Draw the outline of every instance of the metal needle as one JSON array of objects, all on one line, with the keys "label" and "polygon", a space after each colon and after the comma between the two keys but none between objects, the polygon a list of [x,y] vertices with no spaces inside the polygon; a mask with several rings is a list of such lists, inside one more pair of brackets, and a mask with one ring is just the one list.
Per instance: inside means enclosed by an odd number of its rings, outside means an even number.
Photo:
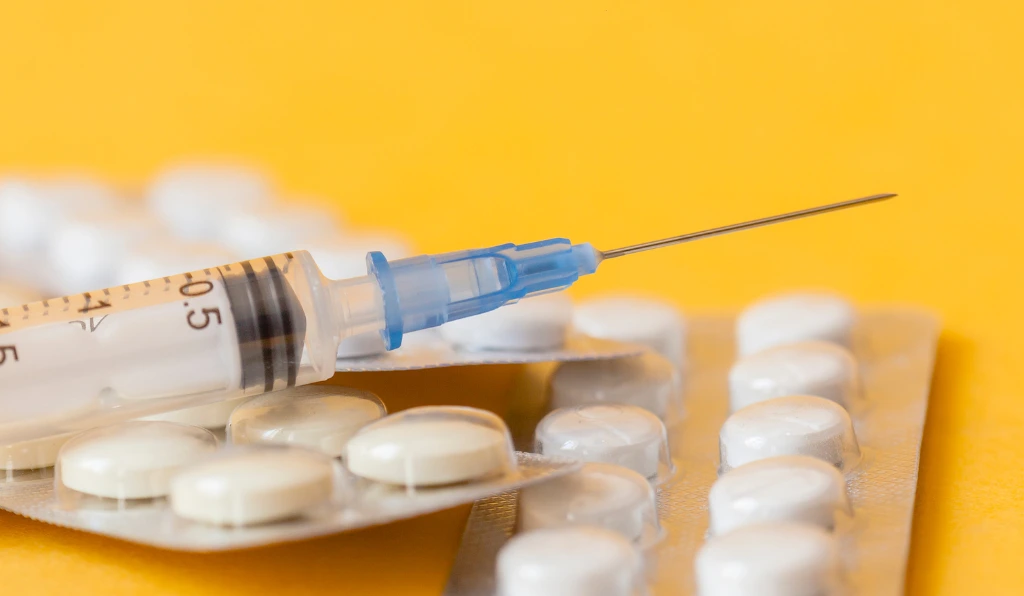
[{"label": "metal needle", "polygon": [[783,222],[886,200],[898,196],[895,194],[888,193],[874,195],[763,218],[687,234],[601,252],[604,259],[609,259],[666,246],[685,243],[706,238]]}]

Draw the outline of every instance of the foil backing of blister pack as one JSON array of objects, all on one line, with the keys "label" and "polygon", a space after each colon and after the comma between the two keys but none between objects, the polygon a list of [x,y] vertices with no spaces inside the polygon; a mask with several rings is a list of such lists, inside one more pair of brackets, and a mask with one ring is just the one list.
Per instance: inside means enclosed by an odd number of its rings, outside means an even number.
[{"label": "foil backing of blister pack", "polygon": [[336,361],[336,372],[375,372],[417,370],[422,369],[474,365],[519,364],[546,362],[577,361],[619,358],[638,355],[643,350],[639,346],[594,338],[582,335],[569,335],[561,348],[552,350],[520,351],[473,350],[461,349],[442,339],[436,330],[430,329],[406,335],[404,345],[393,351],[371,356],[352,358],[341,358]]},{"label": "foil backing of blister pack", "polygon": [[357,478],[342,469],[336,480],[336,494],[350,496],[295,519],[253,526],[214,526],[175,517],[165,497],[118,508],[116,501],[96,502],[90,507],[70,506],[62,502],[55,490],[52,478],[0,484],[0,508],[43,522],[161,548],[185,551],[221,551],[249,548],[328,535],[391,522],[438,511],[562,475],[578,469],[578,463],[516,452],[517,468],[500,476],[473,482],[437,487],[408,489]]},{"label": "foil backing of blister pack", "polygon": [[[861,311],[855,334],[853,351],[860,364],[863,395],[851,412],[862,452],[862,459],[846,476],[854,514],[836,524],[843,566],[843,594],[891,596],[903,594],[922,435],[939,333],[938,318],[921,310],[892,307]],[[733,317],[704,316],[690,319],[685,419],[669,430],[676,476],[658,489],[659,518],[665,537],[645,552],[651,595],[694,594],[693,559],[706,537],[708,526],[708,492],[718,476],[719,456],[718,431],[728,415],[728,372],[735,359]],[[449,596],[494,596],[496,588],[494,575],[497,552],[516,530],[517,490],[477,501],[468,520],[463,539],[445,594]],[[535,412],[537,421],[544,412]]]}]

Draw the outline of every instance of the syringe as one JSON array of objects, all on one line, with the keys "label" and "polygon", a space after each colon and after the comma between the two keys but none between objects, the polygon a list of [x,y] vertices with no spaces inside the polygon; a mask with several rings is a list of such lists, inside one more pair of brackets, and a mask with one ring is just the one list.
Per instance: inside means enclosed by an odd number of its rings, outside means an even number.
[{"label": "syringe", "polygon": [[326,380],[333,375],[338,344],[343,337],[379,331],[389,351],[399,347],[405,334],[482,313],[533,295],[561,290],[596,270],[604,259],[884,200],[896,195],[882,194],[607,251],[557,238],[523,245],[512,244],[390,261],[379,251],[367,254],[368,276],[341,280],[325,279],[308,253],[298,251],[127,285],[0,309],[0,442],[11,442],[53,435],[135,417]]}]

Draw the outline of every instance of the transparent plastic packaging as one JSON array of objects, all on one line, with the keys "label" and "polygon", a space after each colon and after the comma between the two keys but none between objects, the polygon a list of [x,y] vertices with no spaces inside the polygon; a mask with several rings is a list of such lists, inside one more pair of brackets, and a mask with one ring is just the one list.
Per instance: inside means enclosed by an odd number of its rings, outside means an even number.
[{"label": "transparent plastic packaging", "polygon": [[819,458],[847,472],[859,461],[860,450],[850,416],[841,406],[830,400],[813,396],[787,396],[754,403],[735,412],[722,425],[720,435],[720,463],[723,472],[750,462],[780,455],[807,455]]},{"label": "transparent plastic packaging", "polygon": [[656,483],[665,482],[674,472],[665,425],[655,416],[646,410],[635,406],[610,404],[592,404],[570,408],[557,409],[549,413],[537,424],[535,438],[535,452],[545,455],[565,458],[579,461],[612,464],[627,468]]},{"label": "transparent plastic packaging", "polygon": [[750,306],[739,315],[736,325],[737,340],[739,355],[745,356],[779,345],[811,340],[831,342],[849,348],[852,342],[852,332],[856,319],[856,311],[852,304],[844,298],[835,294],[820,292],[786,294],[765,299]]},{"label": "transparent plastic packaging", "polygon": [[812,525],[794,524],[764,524],[744,527],[723,535],[710,538],[697,554],[695,563],[697,592],[701,596],[816,596],[836,594],[840,585],[839,570],[839,548],[833,536]]},{"label": "transparent plastic packaging", "polygon": [[47,478],[52,477],[52,468],[56,462],[60,448],[71,438],[72,434],[65,434],[56,436],[0,446],[0,465],[4,472],[4,477],[0,480],[0,484],[28,479]]},{"label": "transparent plastic packaging", "polygon": [[[31,476],[0,484],[0,507],[40,521],[163,548],[191,551],[218,551],[252,547],[348,531],[430,513],[497,494],[506,494],[580,469],[576,463],[511,451],[505,427],[495,415],[477,409],[440,406],[417,408],[378,420],[375,425],[391,437],[382,450],[409,448],[384,462],[382,469],[368,472],[323,452],[292,443],[219,445],[211,432],[197,427],[168,422],[134,421],[88,431],[71,439],[61,451],[55,477]],[[300,422],[322,415],[322,409],[308,407],[316,398],[296,399],[305,402],[291,419]],[[446,434],[446,441],[433,441],[440,426]],[[374,407],[379,403],[370,396],[361,400]],[[393,463],[404,462],[409,466],[403,473]],[[380,460],[380,454],[371,454],[368,461]],[[488,439],[500,437],[497,445]]]},{"label": "transparent plastic packaging", "polygon": [[576,331],[589,336],[604,339],[639,344],[661,354],[681,370],[685,368],[687,327],[685,318],[675,306],[661,299],[630,295],[611,295],[584,301],[576,307],[573,316],[573,325]]},{"label": "transparent plastic packaging", "polygon": [[666,358],[654,352],[646,351],[637,356],[606,361],[563,362],[552,376],[550,386],[550,403],[552,408],[561,408],[596,403],[633,405],[647,409],[671,426],[684,415],[682,380],[679,371]]},{"label": "transparent plastic packaging", "polygon": [[[903,594],[921,441],[939,329],[938,321],[929,313],[907,308],[871,308],[858,310],[852,343],[862,382],[858,406],[849,410],[864,457],[842,472],[834,463],[809,455],[769,456],[720,474],[718,456],[722,426],[730,415],[728,376],[736,357],[735,319],[723,316],[693,316],[689,320],[686,416],[669,430],[676,472],[669,481],[657,486],[658,518],[663,537],[642,552],[647,570],[647,586],[653,596],[684,596],[697,593],[695,558],[703,543],[766,527],[798,527],[819,538],[811,543],[834,545],[840,562],[832,572],[830,548],[812,548],[805,557],[780,534],[738,541],[758,553],[748,561],[734,553],[718,561],[731,561],[729,577],[710,583],[700,594],[760,595],[833,594],[896,596]],[[497,593],[497,553],[522,524],[520,495],[506,492],[475,503],[445,593],[449,596]],[[543,400],[516,396],[534,407],[517,413],[524,427],[538,424],[547,412]],[[821,398],[804,398],[821,405],[828,412],[845,412],[834,402]],[[794,479],[790,472],[812,470],[821,482]],[[541,394],[544,378],[526,385]],[[761,578],[751,585],[746,578]]]},{"label": "transparent plastic packaging", "polygon": [[165,497],[170,489],[170,479],[179,470],[202,459],[217,449],[217,439],[209,431],[196,427],[166,422],[148,421],[133,421],[80,433],[62,446],[57,460],[55,479],[55,494],[65,507],[79,506],[86,507],[97,498],[108,500],[123,508],[135,501]]},{"label": "transparent plastic packaging", "polygon": [[832,531],[840,514],[851,515],[852,509],[847,491],[846,480],[842,473],[832,464],[810,456],[791,455],[773,457],[744,464],[722,475],[713,485],[708,496],[709,522],[709,534],[722,534],[745,526],[775,522],[796,522],[810,524]]},{"label": "transparent plastic packaging", "polygon": [[508,474],[515,468],[514,450],[509,432],[504,422],[496,415],[472,408],[458,407],[424,406],[403,411],[363,427],[347,442],[345,459],[349,470],[360,477],[398,486],[435,486],[453,484]]},{"label": "transparent plastic packaging", "polygon": [[207,524],[222,526],[250,526],[291,519],[327,508],[335,492],[339,469],[329,456],[303,449],[259,446],[225,450],[180,472],[171,481],[170,504],[174,513],[179,517]]},{"label": "transparent plastic packaging", "polygon": [[806,341],[773,347],[739,359],[733,366],[729,375],[731,409],[735,411],[754,403],[777,397],[792,395],[811,395],[831,400],[848,409],[855,403],[860,391],[860,375],[856,360],[847,349],[837,344],[818,341]]},{"label": "transparent plastic packaging", "polygon": [[642,566],[640,554],[630,542],[616,533],[596,527],[578,526],[537,530],[518,535],[510,540],[499,553],[497,564],[498,596],[592,596],[598,594],[605,596],[637,596],[642,588]]},{"label": "transparent plastic packaging", "polygon": [[361,428],[386,416],[386,408],[377,396],[371,392],[337,386],[310,386],[289,389],[252,398],[233,411],[228,428],[229,441],[235,445],[256,444],[284,444],[304,447],[334,457],[343,457],[348,442]]},{"label": "transparent plastic packaging", "polygon": [[617,465],[587,463],[578,471],[547,482],[522,489],[518,503],[518,532],[524,532],[544,528],[585,525],[601,527],[618,533],[643,548],[652,545],[660,536],[654,489],[644,477],[632,470]]}]

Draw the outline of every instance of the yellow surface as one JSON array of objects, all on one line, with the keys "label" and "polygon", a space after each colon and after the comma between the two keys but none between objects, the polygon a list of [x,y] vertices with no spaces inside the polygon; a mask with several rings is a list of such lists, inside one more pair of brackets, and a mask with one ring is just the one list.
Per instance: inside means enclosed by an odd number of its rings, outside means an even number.
[{"label": "yellow surface", "polygon": [[[605,2],[141,2],[3,2],[0,9],[0,165],[4,169],[79,166],[136,186],[168,159],[195,154],[237,154],[274,168],[288,193],[308,193],[342,204],[354,223],[398,226],[431,251],[563,235],[607,247],[874,192],[899,191],[900,202],[608,263],[601,274],[578,285],[579,296],[618,287],[659,292],[693,308],[739,305],[765,292],[795,286],[831,286],[862,300],[911,300],[940,310],[947,328],[927,430],[909,579],[911,594],[1009,593],[1024,577],[1018,557],[1024,544],[1022,340],[1024,292],[1021,271],[1024,111],[1022,8],[1012,2],[794,2]],[[438,594],[456,545],[464,509],[391,527],[291,546],[220,556],[173,555],[0,516],[0,575],[5,593],[248,593],[281,589],[367,593],[379,577],[379,594]],[[436,377],[468,401],[458,376]]]}]

